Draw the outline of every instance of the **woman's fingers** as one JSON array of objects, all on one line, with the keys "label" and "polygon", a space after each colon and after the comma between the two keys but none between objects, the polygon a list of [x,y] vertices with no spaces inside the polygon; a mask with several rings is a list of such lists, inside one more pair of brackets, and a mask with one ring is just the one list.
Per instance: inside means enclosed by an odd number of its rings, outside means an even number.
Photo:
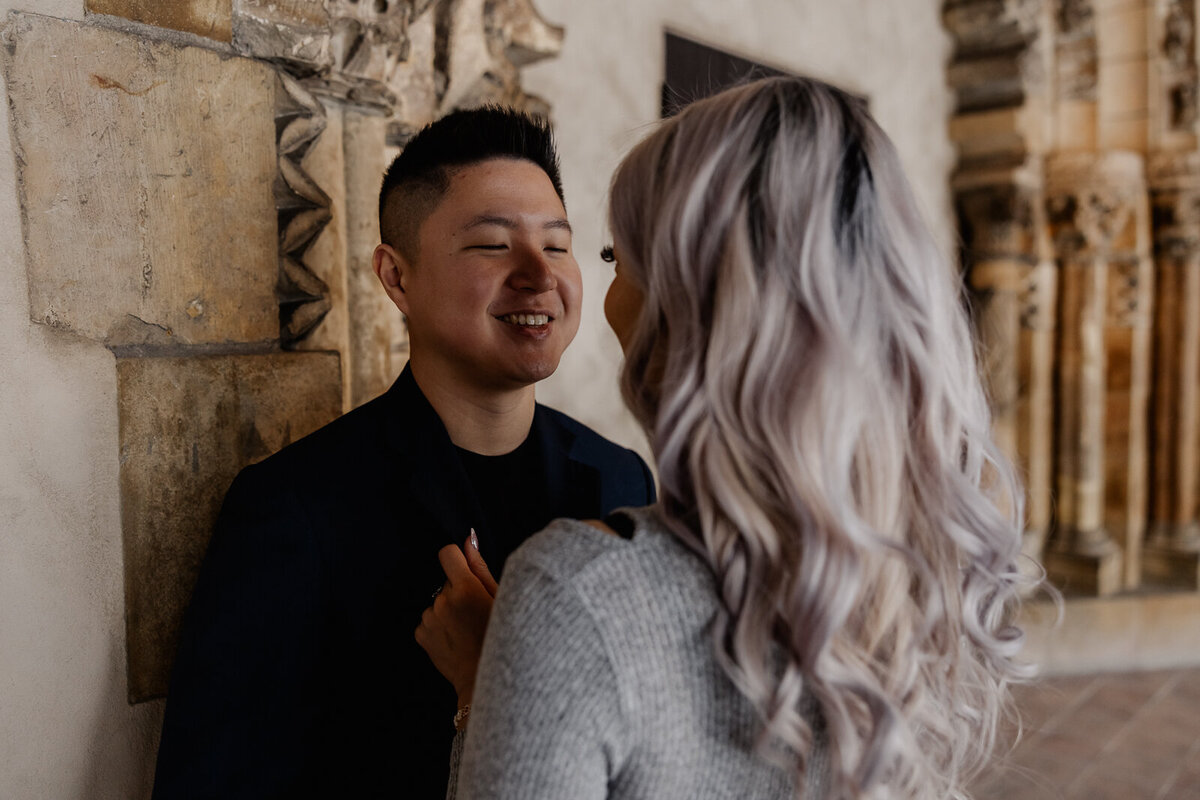
[{"label": "woman's fingers", "polygon": [[464,547],[466,561],[472,574],[478,579],[490,596],[494,597],[498,586],[479,550],[477,537],[473,528]]},{"label": "woman's fingers", "polygon": [[447,545],[438,551],[438,558],[447,579],[447,588],[452,589],[457,588],[459,584],[475,579],[471,569],[461,548],[455,545]]}]

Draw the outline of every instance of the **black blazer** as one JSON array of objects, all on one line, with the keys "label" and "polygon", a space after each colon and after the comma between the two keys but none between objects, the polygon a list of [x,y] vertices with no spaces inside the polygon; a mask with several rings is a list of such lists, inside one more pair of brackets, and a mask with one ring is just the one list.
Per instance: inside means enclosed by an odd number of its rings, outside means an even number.
[{"label": "black blazer", "polygon": [[[238,475],[226,496],[184,624],[168,697],[153,798],[444,798],[456,696],[412,636],[443,577],[436,553],[447,543],[461,544],[474,526],[484,556],[495,570],[509,554],[498,552],[446,430],[407,369],[388,392]],[[539,405],[532,422],[551,487],[543,517],[601,518],[616,507],[652,504],[655,495],[651,474],[639,456],[608,441],[569,417]]]}]

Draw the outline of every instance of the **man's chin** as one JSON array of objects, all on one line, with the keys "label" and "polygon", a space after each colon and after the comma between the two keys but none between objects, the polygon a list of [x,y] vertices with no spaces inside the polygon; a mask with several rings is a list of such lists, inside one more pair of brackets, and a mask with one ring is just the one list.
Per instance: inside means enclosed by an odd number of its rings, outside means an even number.
[{"label": "man's chin", "polygon": [[525,363],[515,367],[511,374],[513,382],[522,386],[527,386],[535,384],[553,375],[559,364],[559,359],[543,360]]}]

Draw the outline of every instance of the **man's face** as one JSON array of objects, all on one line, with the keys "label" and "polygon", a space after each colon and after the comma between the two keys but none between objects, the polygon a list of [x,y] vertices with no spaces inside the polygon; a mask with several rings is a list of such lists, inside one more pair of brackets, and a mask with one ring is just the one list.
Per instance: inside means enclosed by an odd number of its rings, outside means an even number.
[{"label": "man's face", "polygon": [[419,227],[417,260],[404,273],[401,309],[408,317],[412,354],[446,378],[489,390],[505,390],[524,387],[551,375],[578,328],[582,287],[580,271],[572,252],[572,239],[564,208],[547,174],[531,161],[512,159],[492,159],[456,170],[440,203]]}]

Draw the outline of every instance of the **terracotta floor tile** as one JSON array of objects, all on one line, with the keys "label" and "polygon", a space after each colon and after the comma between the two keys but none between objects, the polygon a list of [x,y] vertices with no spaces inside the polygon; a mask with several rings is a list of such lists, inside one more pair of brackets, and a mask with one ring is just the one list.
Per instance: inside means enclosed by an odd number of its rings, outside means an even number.
[{"label": "terracotta floor tile", "polygon": [[1200,669],[1048,679],[1013,690],[1025,728],[1022,741],[1004,758],[997,758],[976,784],[975,800],[1200,800]]},{"label": "terracotta floor tile", "polygon": [[1152,800],[1161,786],[1162,782],[1145,775],[1114,774],[1110,771],[1104,770],[1092,773],[1090,777],[1072,783],[1064,793],[1065,800]]},{"label": "terracotta floor tile", "polygon": [[1175,777],[1165,792],[1153,800],[1200,800],[1200,748],[1193,752],[1189,762]]}]

